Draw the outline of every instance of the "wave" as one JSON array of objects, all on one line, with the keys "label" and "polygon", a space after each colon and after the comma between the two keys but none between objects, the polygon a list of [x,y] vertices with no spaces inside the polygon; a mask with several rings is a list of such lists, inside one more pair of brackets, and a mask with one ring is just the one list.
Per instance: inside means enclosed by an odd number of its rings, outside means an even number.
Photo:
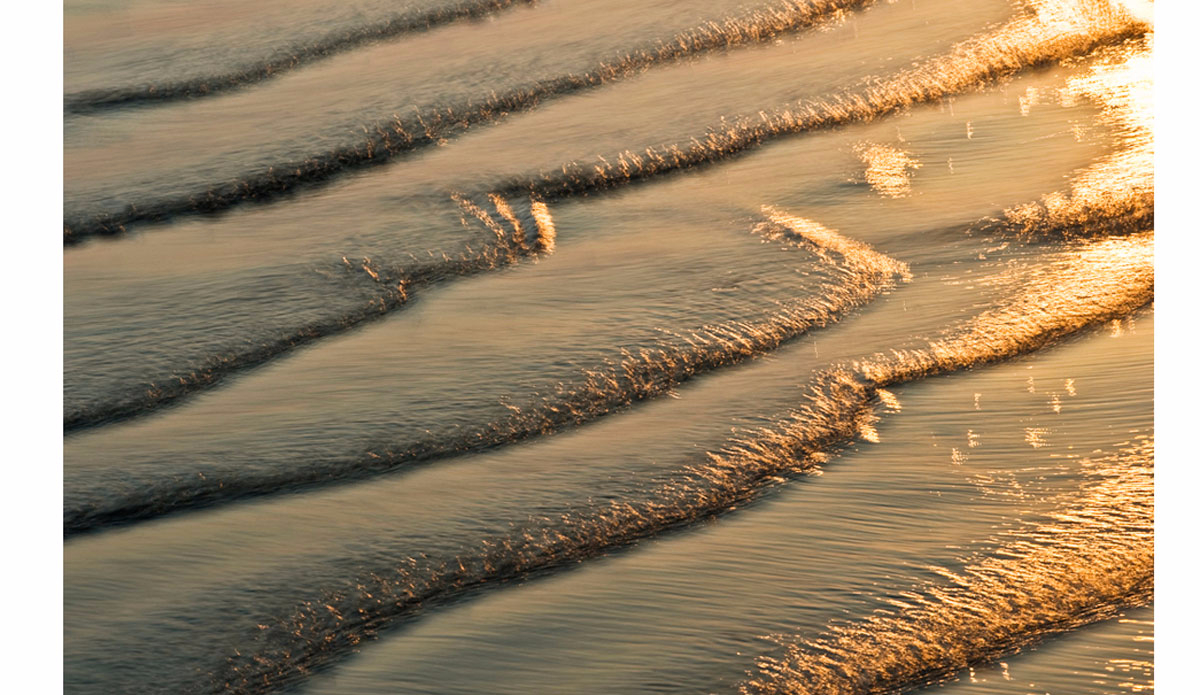
[{"label": "wave", "polygon": [[[1025,240],[1068,239],[1103,237],[1136,232],[1154,226],[1153,148],[1136,147],[1113,154],[1080,172],[1069,190],[1045,196],[1041,200],[1004,210],[1002,216],[980,222],[971,231],[979,234]],[[1127,187],[1116,186],[1115,182],[1126,182]]]},{"label": "wave", "polygon": [[1091,464],[1103,467],[1103,479],[1072,504],[1060,509],[1049,523],[1030,530],[959,573],[938,570],[950,582],[936,583],[891,602],[897,609],[851,623],[836,625],[817,638],[774,637],[785,649],[781,656],[759,658],[754,674],[739,689],[743,695],[773,695],[815,693],[827,695],[901,692],[946,681],[965,668],[1010,655],[1047,637],[1118,615],[1121,609],[1150,602],[1154,588],[1153,515],[1153,441]]},{"label": "wave", "polygon": [[265,59],[224,72],[171,82],[93,89],[66,95],[64,99],[64,111],[69,114],[80,114],[123,107],[145,105],[200,98],[229,91],[269,79],[309,64],[364,45],[408,34],[422,32],[463,20],[473,20],[517,7],[535,4],[536,0],[467,0],[452,5],[396,16],[374,23],[332,32],[311,42],[288,47]]},{"label": "wave", "polygon": [[634,76],[652,67],[719,50],[725,50],[769,41],[783,34],[803,30],[837,18],[850,9],[873,4],[874,0],[783,0],[741,16],[706,23],[650,47],[635,50],[581,72],[551,77],[486,98],[438,108],[415,109],[413,116],[398,116],[363,127],[366,137],[359,142],[314,155],[304,160],[285,163],[188,195],[128,204],[123,211],[80,215],[64,221],[64,244],[71,245],[95,236],[115,236],[125,233],[130,225],[161,221],[180,215],[212,213],[252,201],[265,202],[305,186],[318,183],[349,171],[382,164],[398,155],[442,143],[476,125],[496,122],[510,115],[535,108],[543,102]]},{"label": "wave", "polygon": [[1150,33],[1141,39],[1099,51],[1091,68],[1084,74],[1070,79],[1059,97],[1064,100],[1088,99],[1100,106],[1099,120],[1107,125],[1115,136],[1116,146],[1112,152],[1074,174],[1067,190],[1046,195],[1040,200],[1006,210],[1001,217],[983,221],[976,229],[981,232],[1024,239],[1097,237],[1130,232],[1154,226],[1154,149],[1152,99],[1153,82],[1152,59],[1154,34]]},{"label": "wave", "polygon": [[875,120],[918,104],[927,103],[983,86],[1021,71],[1088,54],[1111,45],[1144,37],[1151,27],[1104,0],[1049,0],[1037,3],[1032,14],[1022,16],[991,32],[958,44],[947,53],[887,78],[817,99],[803,101],[725,123],[688,142],[624,152],[584,163],[577,162],[533,177],[515,179],[495,188],[507,194],[536,194],[549,200],[598,192],[721,162],[786,136]]},{"label": "wave", "polygon": [[250,348],[212,356],[203,365],[169,377],[149,382],[137,390],[102,402],[70,409],[64,413],[64,432],[70,432],[126,419],[151,412],[218,384],[230,375],[262,364],[283,354],[322,338],[339,333],[384,316],[408,303],[416,292],[452,278],[472,275],[515,264],[525,258],[534,258],[553,251],[556,231],[546,203],[536,199],[525,200],[519,217],[508,200],[494,194],[489,200],[496,211],[495,217],[465,197],[454,196],[465,215],[479,220],[495,237],[476,249],[469,247],[457,256],[445,255],[433,261],[417,261],[405,266],[391,266],[368,258],[352,261],[344,256],[341,260],[342,268],[349,278],[367,278],[372,290],[370,297],[355,309],[320,321],[305,324],[265,341],[251,343]]},{"label": "wave", "polygon": [[785,475],[812,469],[827,461],[831,452],[857,438],[877,439],[873,429],[874,405],[890,385],[994,362],[1037,350],[1085,329],[1129,315],[1153,299],[1153,232],[1069,246],[1052,273],[1036,272],[1006,303],[983,312],[924,349],[894,352],[832,367],[816,376],[801,407],[768,427],[734,441],[666,477],[651,493],[628,500],[597,502],[542,517],[505,533],[481,540],[475,548],[450,558],[412,557],[375,569],[299,604],[292,612],[262,623],[212,673],[210,688],[222,692],[259,693],[291,686],[315,670],[329,666],[416,611],[481,588],[569,565],[726,511],[755,496]]},{"label": "wave", "polygon": [[[580,425],[666,393],[681,384],[709,372],[763,355],[813,328],[829,324],[854,307],[867,302],[899,278],[908,279],[908,266],[809,220],[765,208],[764,219],[752,231],[765,241],[809,249],[837,272],[834,281],[822,284],[815,298],[790,301],[766,319],[708,326],[673,343],[625,354],[622,360],[584,371],[578,380],[562,384],[524,407],[510,405],[508,417],[454,434],[371,450],[355,462],[319,463],[290,467],[281,471],[237,471],[144,484],[122,494],[101,494],[95,502],[64,508],[64,533],[68,536],[112,525],[125,524],[190,509],[379,474],[415,464],[490,449]],[[463,199],[466,209],[491,225],[498,237],[508,233],[480,208]],[[498,211],[518,231],[521,224],[502,197],[492,199]],[[541,241],[535,250],[545,251],[549,242]],[[538,228],[545,230],[550,222],[541,221]]]}]

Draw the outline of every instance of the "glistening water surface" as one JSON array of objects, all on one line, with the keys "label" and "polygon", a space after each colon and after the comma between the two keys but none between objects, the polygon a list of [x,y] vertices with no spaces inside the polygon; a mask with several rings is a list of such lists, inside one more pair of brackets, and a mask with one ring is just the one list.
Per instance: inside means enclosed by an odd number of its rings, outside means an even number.
[{"label": "glistening water surface", "polygon": [[260,3],[78,0],[65,4],[65,686],[69,693],[625,693],[1144,692],[1153,691],[1153,335],[1152,4],[1102,0],[448,1]]}]

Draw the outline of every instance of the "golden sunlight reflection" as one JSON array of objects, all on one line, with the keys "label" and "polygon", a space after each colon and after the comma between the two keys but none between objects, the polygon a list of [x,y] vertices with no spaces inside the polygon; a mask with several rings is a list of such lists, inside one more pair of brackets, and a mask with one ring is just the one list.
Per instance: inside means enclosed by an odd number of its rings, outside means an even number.
[{"label": "golden sunlight reflection", "polygon": [[1154,21],[1154,5],[1153,0],[1117,0],[1124,10],[1141,21],[1153,25]]},{"label": "golden sunlight reflection", "polygon": [[866,166],[864,175],[867,183],[882,196],[896,198],[907,196],[911,191],[910,180],[913,172],[922,166],[919,161],[908,153],[888,145],[871,143],[861,143],[855,147],[855,152]]},{"label": "golden sunlight reflection", "polygon": [[1034,448],[1041,448],[1048,445],[1045,438],[1049,433],[1048,428],[1039,428],[1029,427],[1025,429],[1025,442]]},{"label": "golden sunlight reflection", "polygon": [[[822,97],[808,98],[712,126],[703,137],[692,137],[688,141],[577,161],[512,185],[517,188],[549,198],[611,188],[722,159],[743,152],[781,136],[870,121],[902,111],[915,105],[932,103],[963,92],[978,89],[1026,69],[1086,55],[1106,45],[1143,36],[1150,28],[1130,13],[1104,0],[1035,0],[1032,7],[1004,25],[956,44],[948,51],[885,77],[865,77],[857,86],[841,89]],[[916,167],[916,160],[866,146],[866,152],[879,163],[879,191],[884,195],[905,195],[907,189],[894,187],[887,177]]]},{"label": "golden sunlight reflection", "polygon": [[[1148,659],[1138,658],[1114,658],[1109,660],[1104,667],[1107,672],[1121,675],[1129,679],[1118,684],[1130,693],[1154,692],[1154,663],[1151,654]],[[1122,618],[1119,622],[1123,624],[1139,626],[1143,632],[1133,639],[1137,642],[1154,642],[1154,622],[1127,618]]]},{"label": "golden sunlight reflection", "polygon": [[[970,319],[942,339],[932,342],[923,350],[894,351],[891,356],[879,356],[864,360],[856,365],[864,376],[883,387],[949,369],[988,362],[1020,353],[1088,326],[1107,323],[1144,305],[1153,298],[1154,238],[1153,231],[1071,245],[1052,265],[1054,272],[1026,278],[1023,286],[1001,304]],[[1018,269],[1013,271],[1015,282],[1025,274]]]}]

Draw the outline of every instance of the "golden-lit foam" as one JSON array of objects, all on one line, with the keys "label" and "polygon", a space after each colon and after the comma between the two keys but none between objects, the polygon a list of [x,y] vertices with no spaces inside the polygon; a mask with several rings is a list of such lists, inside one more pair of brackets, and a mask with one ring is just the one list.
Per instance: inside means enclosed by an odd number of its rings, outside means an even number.
[{"label": "golden-lit foam", "polygon": [[546,204],[539,200],[533,200],[530,205],[531,212],[536,223],[539,246],[548,252],[552,252],[555,248],[556,242],[556,230],[553,219]]},{"label": "golden-lit foam", "polygon": [[784,229],[790,238],[805,240],[819,255],[832,252],[841,256],[848,265],[867,270],[881,276],[895,275],[905,281],[911,280],[911,274],[907,264],[877,251],[867,244],[848,238],[812,220],[787,213],[772,206],[764,206],[761,211],[774,227],[759,228],[758,232],[769,238],[776,238]]},{"label": "golden-lit foam", "polygon": [[[63,243],[71,245],[93,236],[125,233],[128,226],[185,214],[209,213],[239,205],[249,200],[265,201],[288,191],[421,148],[445,145],[450,139],[481,123],[491,123],[537,107],[547,101],[635,76],[648,69],[707,53],[764,43],[787,33],[811,29],[842,19],[846,12],[873,4],[876,0],[777,0],[748,12],[701,24],[649,46],[614,55],[611,59],[598,62],[581,72],[566,72],[487,96],[482,95],[451,105],[417,107],[412,115],[396,115],[361,126],[366,137],[331,150],[312,154],[304,159],[277,163],[264,174],[247,172],[232,182],[209,182],[204,188],[182,196],[121,201],[123,207],[64,217]],[[210,78],[199,78],[199,86],[193,80],[149,86],[127,87],[68,96],[66,108],[85,110],[140,101],[199,96],[210,91],[203,83]]]},{"label": "golden-lit foam", "polygon": [[1154,5],[1153,0],[1116,0],[1123,9],[1126,12],[1140,21],[1152,25],[1154,24]]},{"label": "golden-lit foam", "polygon": [[[452,198],[462,209],[465,213],[470,214],[481,222],[491,231],[495,234],[498,240],[504,240],[508,234],[504,228],[492,218],[490,214],[485,211],[468,198],[459,194],[453,194]],[[464,220],[464,226],[467,226],[465,219]]]},{"label": "golden-lit foam", "polygon": [[1150,32],[1142,40],[1103,50],[1085,75],[1070,79],[1060,94],[1061,103],[1074,103],[1084,98],[1099,105],[1101,121],[1107,125],[1114,143],[1113,151],[1100,160],[1072,175],[1068,190],[1047,195],[1038,201],[1005,210],[1005,221],[1010,228],[1031,237],[1052,230],[1068,230],[1068,236],[1108,231],[1121,224],[1127,230],[1151,223],[1154,204],[1153,79],[1152,60],[1154,36]]},{"label": "golden-lit foam", "polygon": [[886,602],[895,607],[851,623],[834,624],[818,637],[773,636],[784,649],[781,655],[759,657],[754,675],[740,686],[743,694],[843,695],[901,691],[946,680],[974,664],[1003,657],[1047,636],[1117,615],[1123,607],[1148,603],[1153,593],[1153,442],[1145,440],[1108,458],[1085,462],[1092,483],[1040,525],[1014,533],[993,552],[957,572],[942,568],[930,568],[944,579]]},{"label": "golden-lit foam", "polygon": [[885,389],[879,389],[877,392],[877,396],[882,404],[891,412],[899,412],[902,410],[902,406],[899,400],[894,393]]},{"label": "golden-lit foam", "polygon": [[[554,250],[554,223],[546,204],[523,197],[507,199],[497,194],[488,196],[495,213],[465,196],[455,193],[451,198],[460,206],[462,224],[477,234],[480,223],[487,231],[481,243],[473,240],[456,253],[428,250],[428,258],[389,259],[341,257],[330,266],[314,266],[313,271],[331,279],[358,282],[366,278],[371,284],[369,296],[334,320],[299,324],[264,343],[253,342],[208,356],[203,366],[176,371],[165,377],[151,375],[138,388],[64,409],[64,430],[68,431],[144,414],[164,405],[178,401],[220,383],[227,375],[259,364],[305,344],[345,330],[404,306],[420,288],[454,277],[463,277],[537,258]],[[84,513],[73,521],[67,518],[66,532],[73,533],[75,521],[87,525]]]},{"label": "golden-lit foam", "polygon": [[882,386],[946,370],[1010,357],[1099,321],[1103,323],[1125,316],[1151,300],[1154,286],[1154,232],[1108,238],[1069,247],[1051,266],[1051,272],[1040,272],[1000,305],[984,312],[966,322],[947,337],[930,343],[928,349],[917,351],[898,351],[892,356],[867,359],[858,364],[864,374]]},{"label": "golden-lit foam", "polygon": [[1130,10],[1130,4],[1122,0],[1027,0],[1029,8],[1036,18],[1037,22],[1045,26],[1047,31],[1056,32],[1074,31],[1081,26],[1097,26],[1131,21],[1144,22],[1136,13]]},{"label": "golden-lit foam", "polygon": [[[532,238],[506,198],[496,193],[487,195],[498,216],[508,224],[507,228],[486,211],[467,197],[456,193],[451,196],[466,214],[478,220],[497,237],[494,250],[502,262],[512,263],[523,257],[536,258],[540,255],[554,252],[555,246],[555,229],[552,216],[544,202],[533,199],[528,201],[529,213],[536,229]],[[462,223],[468,224],[465,215]]]},{"label": "golden-lit foam", "polygon": [[499,195],[493,193],[488,196],[497,211],[512,227],[514,236],[524,242],[526,237],[526,233],[521,222],[518,218],[506,199]]},{"label": "golden-lit foam", "polygon": [[[871,415],[850,399],[836,397],[843,384],[833,380],[826,421],[835,427],[835,441],[806,441],[814,422],[778,434],[740,441],[680,467],[646,496],[603,502],[532,521],[506,535],[485,539],[471,552],[447,559],[421,558],[402,565],[365,573],[344,587],[298,604],[294,611],[254,632],[252,643],[237,649],[213,678],[229,688],[280,682],[337,656],[342,645],[354,645],[375,635],[384,624],[442,595],[597,554],[608,548],[729,508],[764,485],[778,483],[780,474],[828,460],[824,446],[858,435],[871,437]],[[797,333],[836,320],[838,313],[872,298],[896,278],[902,264],[814,222],[775,211],[779,221],[768,217],[752,231],[766,242],[810,248],[837,271],[817,295],[789,302],[768,318],[709,326],[686,337],[680,345],[625,354],[621,362],[586,372],[583,383],[566,384],[543,403],[509,409],[515,419],[507,423],[490,423],[483,431],[452,443],[455,454],[493,435],[518,439],[601,415],[632,402],[662,394],[684,379],[771,350]],[[841,408],[849,401],[856,412],[848,418]]]}]

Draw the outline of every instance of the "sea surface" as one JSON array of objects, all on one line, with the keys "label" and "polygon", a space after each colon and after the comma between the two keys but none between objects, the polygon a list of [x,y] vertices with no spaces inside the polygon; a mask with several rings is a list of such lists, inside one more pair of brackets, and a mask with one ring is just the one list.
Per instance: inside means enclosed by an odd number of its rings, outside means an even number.
[{"label": "sea surface", "polygon": [[1113,694],[1153,692],[1154,208],[1152,94],[1153,4],[1128,0],[67,0],[64,6],[64,668],[67,693],[512,693],[782,693]]}]

